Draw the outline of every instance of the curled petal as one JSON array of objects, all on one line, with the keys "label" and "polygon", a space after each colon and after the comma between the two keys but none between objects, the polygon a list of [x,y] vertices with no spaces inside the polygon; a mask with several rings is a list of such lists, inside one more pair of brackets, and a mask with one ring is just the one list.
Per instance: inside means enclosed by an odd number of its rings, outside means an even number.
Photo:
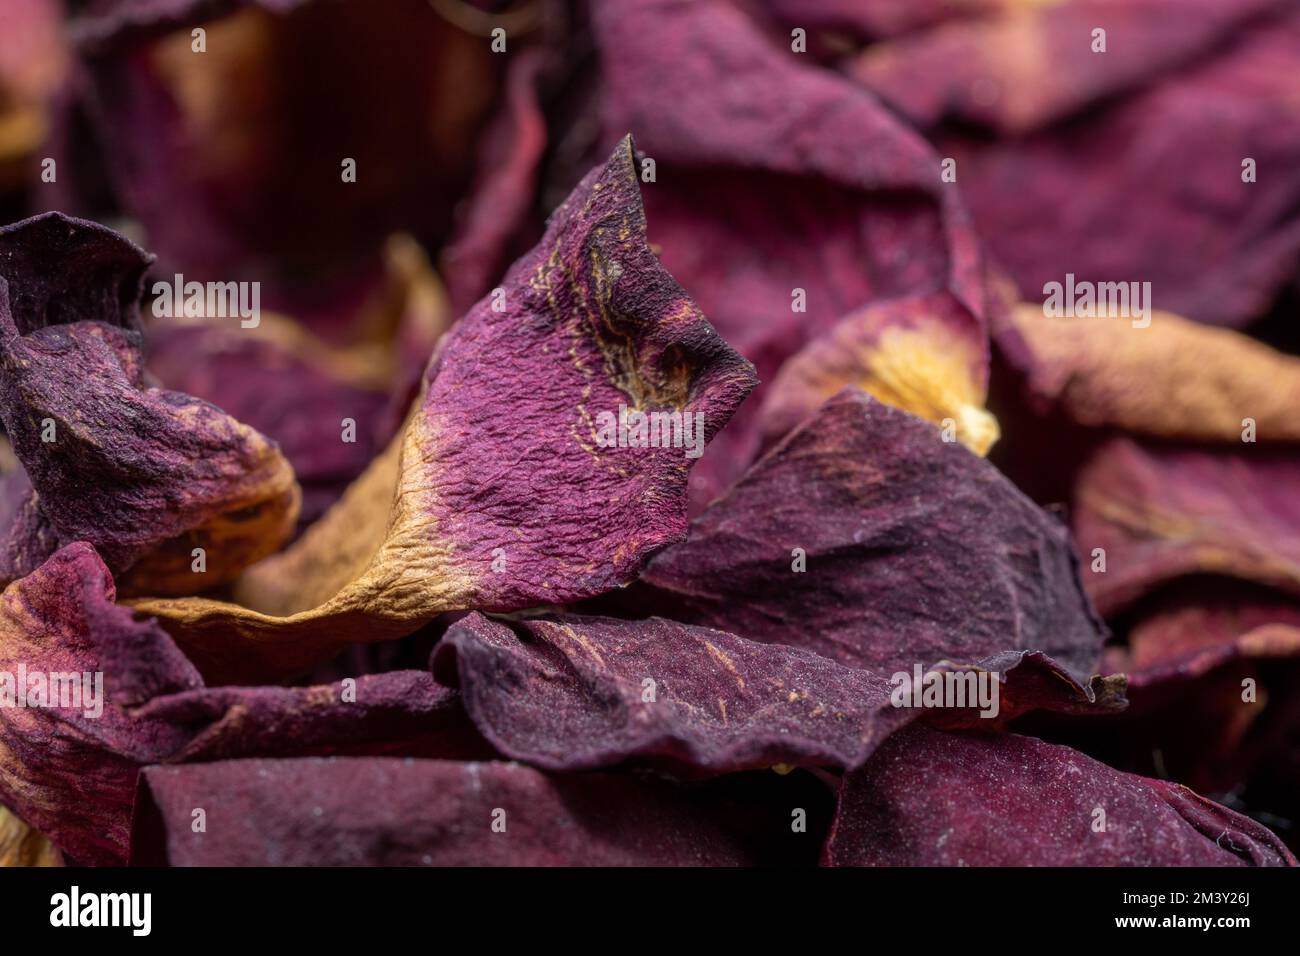
[{"label": "curled petal", "polygon": [[[248,575],[240,590],[257,598],[251,607],[205,600],[140,602],[139,607],[157,615],[208,675],[220,674],[224,681],[292,673],[331,655],[346,640],[383,640],[408,633],[443,611],[472,608],[504,610],[575,601],[633,580],[651,554],[686,535],[685,488],[690,465],[754,385],[753,369],[720,339],[647,245],[630,137],[580,185],[553,217],[541,245],[514,266],[501,289],[485,298],[444,337],[425,375],[424,390],[401,438],[296,547]],[[674,418],[683,429],[681,443],[640,441],[617,426],[624,412]],[[294,570],[306,566],[323,571],[318,580],[306,580]],[[343,561],[330,550],[343,537],[349,540]]]}]

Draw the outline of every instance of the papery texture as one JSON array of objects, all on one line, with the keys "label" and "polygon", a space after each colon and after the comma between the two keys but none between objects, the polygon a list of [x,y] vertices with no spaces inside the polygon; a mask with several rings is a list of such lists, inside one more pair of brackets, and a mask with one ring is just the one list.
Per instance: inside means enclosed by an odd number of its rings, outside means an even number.
[{"label": "papery texture", "polygon": [[830,865],[997,866],[1262,866],[1295,865],[1295,858],[1271,831],[1252,820],[1216,804],[1179,785],[1118,772],[1076,751],[1015,734],[991,737],[949,735],[917,727],[893,736],[863,769],[845,778],[836,819],[823,858]]},{"label": "papery texture", "polygon": [[[625,440],[605,427],[626,411],[674,416],[691,428],[700,451],[754,385],[753,369],[723,342],[647,247],[630,138],[590,175],[553,216],[542,244],[513,267],[499,295],[486,297],[445,336],[426,373],[424,392],[401,438],[301,543],[240,585],[259,595],[251,608],[213,601],[147,601],[138,606],[159,617],[205,672],[224,675],[290,673],[329,656],[344,640],[378,640],[399,636],[444,611],[474,607],[501,610],[575,601],[631,581],[651,554],[686,534],[685,490],[692,448]],[[345,563],[321,554],[342,536],[354,539]],[[304,563],[326,572],[318,581],[283,573]]]},{"label": "papery texture", "polygon": [[577,616],[505,624],[474,614],[453,626],[435,652],[435,675],[461,689],[473,722],[502,754],[548,769],[567,770],[614,766],[631,757],[659,758],[705,771],[729,772],[775,765],[856,768],[892,732],[923,715],[953,725],[996,725],[1030,708],[1104,712],[1122,705],[1122,690],[1101,683],[1086,689],[1043,660],[1006,659],[995,678],[1006,682],[996,713],[982,713],[974,695],[941,713],[894,705],[892,676],[846,666],[805,650],[751,641],[724,632],[655,618],[636,622]]},{"label": "papery texture", "polygon": [[427,673],[406,671],[363,677],[349,683],[303,688],[208,688],[164,631],[153,621],[134,620],[129,610],[114,604],[114,586],[103,563],[89,546],[79,542],[60,551],[35,573],[11,585],[0,600],[0,672],[98,680],[97,708],[83,690],[79,705],[5,707],[0,713],[0,797],[26,821],[37,826],[78,864],[124,863],[136,777],[141,765],[247,756],[407,752],[446,756],[482,754],[483,749],[464,717],[455,693],[435,684]]},{"label": "papery texture", "polygon": [[[173,768],[150,768],[144,772],[134,861],[178,865],[386,865],[393,866],[510,865],[515,866],[738,865],[762,862],[758,854],[728,828],[726,818],[706,801],[697,803],[670,784],[602,774],[551,776],[518,764],[377,759],[307,759],[288,761],[238,761]],[[189,822],[196,805],[207,810],[207,833],[194,833]]]},{"label": "papery texture", "polygon": [[[299,495],[292,470],[271,441],[212,406],[184,394],[148,387],[143,375],[138,327],[138,300],[148,256],[107,228],[51,213],[0,229],[0,418],[60,545],[85,540],[95,545],[116,574],[131,571],[156,593],[193,593],[218,585],[279,546],[294,527]],[[194,548],[204,549],[204,567],[195,574]]]},{"label": "papery texture", "polygon": [[944,441],[933,425],[848,389],[766,454],[735,487],[694,522],[689,539],[653,560],[628,602],[691,622],[727,629],[752,639],[801,646],[838,661],[887,673],[943,660],[972,661],[1006,650],[1043,651],[1084,681],[1095,671],[1105,631],[1080,586],[1076,559],[1065,526],[1030,502],[991,466],[956,443]]}]

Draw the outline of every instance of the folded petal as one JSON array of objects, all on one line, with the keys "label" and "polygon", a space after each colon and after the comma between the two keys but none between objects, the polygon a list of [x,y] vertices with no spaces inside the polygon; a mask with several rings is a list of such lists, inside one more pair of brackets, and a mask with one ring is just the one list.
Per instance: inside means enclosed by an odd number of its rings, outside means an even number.
[{"label": "folded petal", "polygon": [[1266,828],[1179,785],[1118,772],[1076,751],[1018,735],[979,736],[945,734],[917,726],[892,737],[863,769],[846,776],[835,822],[823,856],[829,865],[918,866],[1295,866],[1297,861],[1281,841]]},{"label": "folded petal", "polygon": [[1230,795],[1235,808],[1261,809],[1283,819],[1295,819],[1294,787],[1286,795],[1263,791],[1255,783],[1266,777],[1280,783],[1285,779],[1287,762],[1300,733],[1300,710],[1294,705],[1300,690],[1300,601],[1268,588],[1225,578],[1199,576],[1169,584],[1127,612],[1127,644],[1107,649],[1106,668],[1127,672],[1130,706],[1122,715],[1084,725],[1071,722],[1069,733],[1055,739],[1081,747],[1116,768],[1172,779],[1205,793]]},{"label": "folded petal", "polygon": [[762,431],[769,442],[780,438],[846,386],[857,387],[883,402],[906,410],[937,425],[950,429],[957,439],[977,454],[984,455],[999,437],[998,421],[982,407],[985,399],[983,380],[986,354],[965,332],[968,318],[964,309],[947,293],[883,302],[848,316],[785,362],[767,392],[762,411]]},{"label": "folded petal", "polygon": [[[60,545],[87,540],[98,549],[114,572],[146,584],[155,593],[192,593],[219,585],[281,545],[293,529],[299,494],[292,471],[273,443],[217,408],[183,394],[147,387],[143,375],[137,315],[142,276],[151,259],[128,241],[105,227],[48,213],[0,230],[0,418]],[[195,548],[203,549],[204,567],[194,567]]]}]

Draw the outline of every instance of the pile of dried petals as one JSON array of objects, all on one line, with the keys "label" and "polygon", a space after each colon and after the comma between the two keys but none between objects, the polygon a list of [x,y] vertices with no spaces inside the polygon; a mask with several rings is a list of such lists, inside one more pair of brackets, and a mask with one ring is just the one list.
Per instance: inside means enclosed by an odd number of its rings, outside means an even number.
[{"label": "pile of dried petals", "polygon": [[788,0],[537,0],[506,6],[460,0],[90,0],[64,15],[55,0],[6,0],[0,13],[0,247],[0,864],[1292,865],[1300,831],[1300,167],[1300,6],[1292,0],[1067,0],[1057,3]]}]

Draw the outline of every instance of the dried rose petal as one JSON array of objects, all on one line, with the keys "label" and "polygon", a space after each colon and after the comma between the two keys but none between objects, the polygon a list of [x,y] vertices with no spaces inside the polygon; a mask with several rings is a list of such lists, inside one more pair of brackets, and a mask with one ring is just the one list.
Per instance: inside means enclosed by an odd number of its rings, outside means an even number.
[{"label": "dried rose petal", "polygon": [[[923,128],[932,128],[947,119],[958,119],[1009,134],[1033,132],[1097,102],[1159,81],[1183,66],[1218,54],[1226,34],[1236,33],[1261,14],[1287,6],[1278,0],[1140,0],[1120,5],[1072,0],[1043,6],[1010,5],[998,16],[961,20],[892,43],[869,46],[852,65],[852,73]],[[1093,29],[1100,27],[1106,30],[1107,47],[1103,55],[1093,50]]]},{"label": "dried rose petal", "polygon": [[652,560],[630,601],[686,621],[726,629],[752,639],[807,648],[834,660],[886,674],[944,660],[975,661],[1009,649],[1045,652],[1081,680],[1095,672],[1104,632],[1080,586],[1074,553],[1064,526],[1029,501],[990,465],[957,444],[943,441],[932,425],[848,389],[768,453],[744,478],[695,522],[688,540]]},{"label": "dried rose petal", "polygon": [[62,865],[58,852],[49,841],[38,832],[30,828],[5,808],[0,805],[0,867],[45,867]]},{"label": "dried rose petal", "polygon": [[1056,411],[1087,428],[1119,428],[1131,433],[1171,439],[1241,443],[1244,419],[1253,419],[1259,441],[1300,441],[1300,420],[1294,412],[1300,404],[1300,360],[1239,333],[1203,326],[1169,313],[1153,313],[1149,327],[1135,328],[1127,321],[1046,318],[1040,305],[1026,304],[1014,310],[996,336],[1000,350],[1025,377],[1025,389],[1042,411]]},{"label": "dried rose petal", "polygon": [[[339,287],[366,275],[374,251],[392,232],[408,229],[439,238],[449,229],[452,205],[468,177],[476,131],[493,98],[502,58],[422,3],[306,2],[302,0],[121,0],[95,4],[71,23],[88,81],[79,92],[101,166],[107,167],[114,201],[142,226],[166,276],[178,271],[197,281],[256,279],[264,284],[263,304],[306,317],[300,303],[323,286]],[[205,30],[205,50],[196,56],[190,28]],[[343,161],[355,160],[355,177],[344,178]]]},{"label": "dried rose petal", "polygon": [[[756,365],[761,381],[771,381],[782,362],[856,310],[891,298],[948,291],[954,306],[904,349],[876,348],[870,358],[879,373],[897,379],[896,395],[919,400],[908,408],[922,414],[959,395],[982,401],[987,377],[987,290],[979,246],[954,188],[942,182],[937,155],[873,97],[831,72],[803,64],[775,45],[735,5],[711,0],[685,4],[664,0],[592,5],[593,35],[600,54],[601,114],[606,138],[632,130],[645,157],[656,162],[655,181],[646,187],[646,211],[667,268],[690,290],[727,340]],[[757,407],[743,411],[693,478],[693,494],[701,505],[726,488],[758,451]],[[979,406],[944,411],[960,421]]]},{"label": "dried rose petal", "polygon": [[1264,657],[1300,655],[1300,604],[1283,596],[1220,581],[1217,589],[1208,587],[1205,581],[1197,581],[1136,623],[1129,632],[1125,666],[1139,683],[1147,684],[1171,666],[1207,669],[1232,656]]},{"label": "dried rose petal", "polygon": [[[157,593],[191,593],[221,584],[258,559],[274,551],[291,532],[299,500],[292,470],[272,443],[211,405],[182,394],[146,387],[140,363],[137,303],[148,256],[106,227],[49,213],[0,230],[0,417],[60,544],[86,540],[96,546],[115,573],[130,572]],[[204,549],[206,569],[194,574],[194,548]]]},{"label": "dried rose petal", "polygon": [[[553,217],[542,244],[512,268],[500,295],[483,300],[443,340],[425,375],[425,391],[398,446],[389,450],[297,547],[249,576],[242,593],[257,595],[251,607],[204,600],[140,602],[138,607],[158,616],[208,676],[220,675],[222,682],[292,673],[331,655],[343,642],[398,637],[444,611],[463,608],[512,609],[578,600],[624,584],[635,576],[651,554],[686,534],[685,485],[692,459],[684,447],[602,447],[598,424],[621,407],[689,416],[710,439],[754,385],[753,369],[724,343],[648,249],[630,138],[590,175]],[[339,540],[348,539],[342,561],[334,553]]]},{"label": "dried rose petal", "polygon": [[504,274],[510,262],[528,249],[514,247],[523,238],[533,242],[535,235],[529,236],[529,215],[538,186],[539,170],[549,139],[536,88],[551,59],[544,48],[529,48],[520,53],[507,67],[504,111],[496,116],[481,140],[478,177],[452,240],[442,254],[442,270],[447,278],[449,295],[456,315],[465,312]]},{"label": "dried rose petal", "polygon": [[[1143,445],[1126,438],[1114,438],[1098,448],[1078,474],[1074,497],[1073,526],[1082,554],[1093,556],[1083,581],[1101,612],[1111,615],[1160,584],[1191,573],[1216,573],[1275,586],[1294,594],[1300,591],[1300,462],[1285,450],[1241,443],[1241,451],[1209,451],[1194,447]],[[1097,569],[1104,552],[1104,572]]]},{"label": "dried rose petal", "polygon": [[829,865],[986,866],[1167,866],[1296,865],[1296,859],[1270,830],[1177,784],[1120,773],[1077,752],[1020,735],[950,735],[915,726],[890,738],[863,769],[846,776],[836,820],[823,857]]},{"label": "dried rose petal", "polygon": [[[947,293],[880,302],[844,318],[827,333],[810,343],[783,364],[768,392],[762,409],[762,432],[769,442],[786,434],[847,385],[859,388],[885,403],[906,410],[937,425],[950,428],[956,439],[978,454],[986,454],[1000,434],[997,420],[982,408],[984,397],[980,382],[965,372],[984,363],[983,350],[972,341],[952,332],[968,320],[964,309]],[[915,373],[924,366],[928,389],[918,389]]]},{"label": "dried rose petal", "polygon": [[[1202,792],[1239,794],[1260,772],[1277,767],[1300,728],[1300,603],[1271,589],[1222,578],[1195,577],[1171,584],[1142,602],[1127,616],[1133,618],[1125,647],[1108,648],[1106,668],[1127,671],[1131,706],[1120,717],[1094,722],[1090,728],[1070,723],[1061,741],[1077,745],[1117,768],[1174,779]],[[1280,805],[1278,812],[1293,817],[1292,808]]]},{"label": "dried rose petal", "polygon": [[[851,72],[929,134],[939,153],[956,161],[957,180],[983,237],[1028,298],[1068,273],[1086,281],[1149,281],[1156,307],[1211,324],[1242,326],[1262,315],[1293,280],[1300,253],[1300,227],[1293,214],[1300,197],[1300,134],[1293,78],[1300,64],[1300,14],[1288,0],[1147,0],[1124,4],[1069,2],[1029,8],[1013,4],[1003,16],[944,24],[918,36],[869,47]],[[1095,28],[1106,29],[1106,53],[1092,52]],[[1246,158],[1260,171],[1251,182],[1243,177]],[[1124,223],[1123,229],[1098,228],[1100,223]]]},{"label": "dried rose petal", "polygon": [[885,737],[914,719],[935,718],[949,725],[997,725],[1033,707],[1094,712],[1123,706],[1121,689],[1099,683],[1089,688],[1079,686],[1051,662],[1016,654],[999,663],[999,713],[981,717],[978,704],[938,712],[893,706],[889,677],[842,665],[802,649],[750,641],[719,631],[655,618],[638,623],[604,618],[570,617],[505,624],[474,614],[452,627],[435,653],[435,674],[463,690],[466,709],[480,730],[502,754],[554,771],[614,766],[631,757],[655,757],[717,773],[778,765],[854,768],[862,764]]},{"label": "dried rose petal", "polygon": [[[148,367],[167,386],[211,402],[278,443],[304,492],[299,528],[317,520],[391,441],[412,402],[426,358],[449,323],[444,294],[421,249],[410,237],[398,236],[386,245],[387,284],[355,317],[348,340],[340,346],[324,341],[300,324],[282,316],[263,313],[256,328],[205,320],[175,320],[150,324],[148,332]],[[341,440],[350,419],[352,441]]]},{"label": "dried rose petal", "polygon": [[128,610],[114,604],[113,581],[95,552],[84,542],[64,548],[33,574],[11,585],[0,599],[0,673],[102,675],[101,713],[90,707],[0,707],[0,798],[80,864],[124,863],[131,804],[139,768],[148,764],[255,756],[398,752],[453,756],[481,754],[484,749],[465,720],[455,693],[435,684],[427,673],[406,671],[363,677],[350,684],[301,688],[204,688],[197,672],[154,621],[135,621]]},{"label": "dried rose petal", "polygon": [[[181,767],[152,767],[143,772],[132,862],[186,866],[294,865],[483,866],[753,865],[762,858],[728,826],[727,817],[708,801],[696,801],[671,784],[604,774],[550,776],[515,763],[374,759],[243,760]],[[195,833],[191,824],[195,807],[206,811],[206,832]],[[789,813],[771,823],[789,830]]]}]

